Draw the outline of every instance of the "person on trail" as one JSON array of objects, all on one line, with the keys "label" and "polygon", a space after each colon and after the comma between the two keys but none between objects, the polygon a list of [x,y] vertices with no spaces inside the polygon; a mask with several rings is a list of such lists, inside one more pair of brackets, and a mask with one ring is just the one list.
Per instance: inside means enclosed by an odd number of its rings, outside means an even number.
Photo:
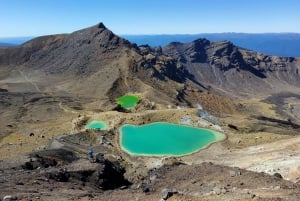
[{"label": "person on trail", "polygon": [[89,157],[89,160],[92,162],[94,162],[94,153],[92,148],[91,147],[88,151],[88,153],[87,153]]}]

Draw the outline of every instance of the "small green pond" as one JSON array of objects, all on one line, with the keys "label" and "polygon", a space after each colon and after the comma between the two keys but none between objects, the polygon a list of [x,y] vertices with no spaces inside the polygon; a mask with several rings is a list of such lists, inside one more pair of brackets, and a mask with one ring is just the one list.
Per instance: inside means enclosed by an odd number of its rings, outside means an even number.
[{"label": "small green pond", "polygon": [[134,108],[136,106],[140,99],[138,96],[134,95],[124,95],[124,96],[117,98],[116,101],[122,108],[127,109]]},{"label": "small green pond", "polygon": [[93,121],[91,122],[85,126],[85,129],[93,129],[106,130],[107,128],[107,126],[105,122],[101,121]]},{"label": "small green pond", "polygon": [[211,144],[218,141],[225,139],[225,135],[218,132],[207,129],[198,128],[194,127],[168,123],[164,122],[158,122],[140,126],[128,125],[124,125],[120,127],[120,145],[123,150],[128,153],[132,155],[157,156],[179,156],[191,154],[205,148]]}]

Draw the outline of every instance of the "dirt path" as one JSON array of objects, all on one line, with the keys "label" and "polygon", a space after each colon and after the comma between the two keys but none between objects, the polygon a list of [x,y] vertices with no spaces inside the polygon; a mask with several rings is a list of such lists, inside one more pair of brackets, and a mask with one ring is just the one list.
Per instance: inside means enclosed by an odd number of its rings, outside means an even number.
[{"label": "dirt path", "polygon": [[76,112],[72,110],[71,110],[68,108],[64,106],[63,105],[61,100],[58,105],[59,105],[59,109],[60,108],[65,112],[73,113],[74,114],[78,114],[78,112]]},{"label": "dirt path", "polygon": [[23,78],[32,85],[33,85],[36,90],[36,91],[41,93],[41,90],[40,89],[35,82],[34,82],[30,79],[29,79],[27,75],[23,74],[25,73],[20,70],[18,70],[18,71]]}]

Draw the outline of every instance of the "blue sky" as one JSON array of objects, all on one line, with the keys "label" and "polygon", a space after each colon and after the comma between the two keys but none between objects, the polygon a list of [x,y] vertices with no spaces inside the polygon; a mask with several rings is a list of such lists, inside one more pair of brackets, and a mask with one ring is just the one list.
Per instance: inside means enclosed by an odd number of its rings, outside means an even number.
[{"label": "blue sky", "polygon": [[255,33],[278,32],[296,32],[300,33],[300,0],[0,0],[0,37],[29,36],[35,36],[62,33],[69,33],[102,22],[111,30],[117,34],[183,34],[206,33],[236,32]]}]

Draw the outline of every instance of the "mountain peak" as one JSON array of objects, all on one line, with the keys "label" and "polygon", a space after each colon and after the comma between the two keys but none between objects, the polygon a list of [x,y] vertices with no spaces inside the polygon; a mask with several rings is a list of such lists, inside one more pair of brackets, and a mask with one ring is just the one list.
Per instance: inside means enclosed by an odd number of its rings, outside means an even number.
[{"label": "mountain peak", "polygon": [[102,23],[104,22],[100,22],[98,25],[98,28],[107,29],[106,26]]},{"label": "mountain peak", "polygon": [[[130,46],[131,44],[126,40],[116,35],[101,22],[91,27],[90,27],[76,31],[67,36],[68,40],[72,43],[76,43],[77,47],[83,45],[87,44],[94,45],[95,50],[99,48],[99,47],[103,49],[103,52],[106,48],[110,47],[110,49],[115,48],[117,48],[121,46]],[[75,44],[70,44],[68,45],[72,46]]]},{"label": "mountain peak", "polygon": [[96,30],[101,29],[106,30],[110,30],[103,24],[105,23],[101,22],[99,23],[94,25],[83,29],[81,30],[91,29]]},{"label": "mountain peak", "polygon": [[191,42],[194,43],[206,45],[210,44],[210,41],[205,38],[201,38],[197,39]]},{"label": "mountain peak", "polygon": [[113,34],[111,30],[110,30],[101,22],[97,24],[83,29],[81,29],[70,34],[72,35],[76,35],[76,34],[88,36],[86,35],[94,35],[96,33],[100,33],[106,31],[104,32],[109,32]]}]

